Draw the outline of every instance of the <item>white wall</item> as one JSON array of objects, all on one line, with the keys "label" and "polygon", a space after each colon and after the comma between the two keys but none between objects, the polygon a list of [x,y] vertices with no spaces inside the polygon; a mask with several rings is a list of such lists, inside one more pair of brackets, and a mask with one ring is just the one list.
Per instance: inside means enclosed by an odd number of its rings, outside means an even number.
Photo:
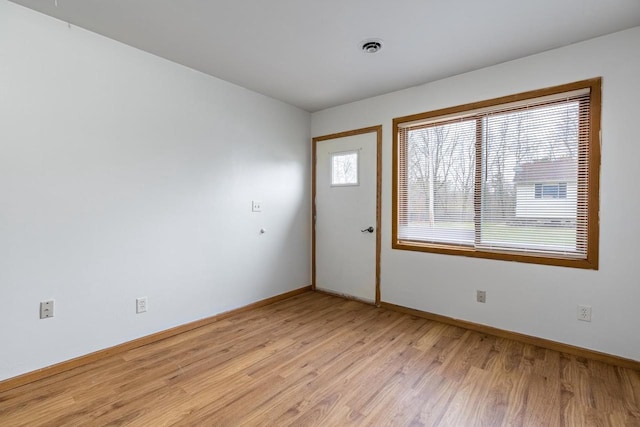
[{"label": "white wall", "polygon": [[[302,287],[310,283],[309,114],[298,109],[7,2],[0,0],[0,380]],[[39,320],[39,301],[55,298],[55,318]],[[149,312],[135,315],[135,297],[148,296]],[[251,199],[263,202],[263,213],[251,213]],[[261,226],[268,232],[259,236]]]},{"label": "white wall", "polygon": [[[312,137],[377,124],[383,124],[383,235],[381,293],[383,301],[605,352],[640,361],[640,342],[638,338],[640,290],[640,263],[637,258],[636,242],[640,237],[640,198],[638,194],[640,147],[637,124],[639,115],[637,100],[640,96],[640,26],[633,29],[409,89],[314,113],[312,117]],[[391,177],[392,157],[391,118],[567,83],[597,76],[603,76],[600,259],[600,270],[595,271],[395,250],[391,250]],[[593,305],[592,323],[576,321],[577,304]],[[475,289],[487,290],[487,304],[475,303]]]}]

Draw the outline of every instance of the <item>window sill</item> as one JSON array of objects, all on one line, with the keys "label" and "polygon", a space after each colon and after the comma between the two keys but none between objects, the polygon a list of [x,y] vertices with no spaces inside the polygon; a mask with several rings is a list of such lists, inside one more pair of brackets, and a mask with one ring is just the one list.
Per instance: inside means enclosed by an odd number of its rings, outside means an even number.
[{"label": "window sill", "polygon": [[439,254],[463,256],[477,258],[511,261],[554,266],[567,267],[585,269],[598,270],[598,266],[597,261],[558,256],[554,257],[532,255],[519,252],[482,250],[469,247],[441,244],[436,244],[412,241],[400,240],[392,243],[392,249],[433,253]]}]

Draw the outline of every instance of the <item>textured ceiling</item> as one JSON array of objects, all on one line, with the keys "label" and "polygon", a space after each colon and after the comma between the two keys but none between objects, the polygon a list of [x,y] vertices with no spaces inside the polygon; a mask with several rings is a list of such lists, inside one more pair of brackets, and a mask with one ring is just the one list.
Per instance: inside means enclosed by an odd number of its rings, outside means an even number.
[{"label": "textured ceiling", "polygon": [[[14,0],[14,2],[211,75],[289,103],[311,112],[428,82],[640,25],[640,0],[394,0],[230,0],[226,1],[182,0]],[[359,49],[359,42],[369,37],[382,38],[385,44],[378,54],[364,54]]]}]

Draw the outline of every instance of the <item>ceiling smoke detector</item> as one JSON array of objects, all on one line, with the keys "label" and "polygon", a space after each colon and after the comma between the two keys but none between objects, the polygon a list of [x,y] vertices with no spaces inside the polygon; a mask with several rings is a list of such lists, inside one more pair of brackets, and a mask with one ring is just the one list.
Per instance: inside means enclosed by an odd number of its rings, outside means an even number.
[{"label": "ceiling smoke detector", "polygon": [[363,52],[371,54],[379,52],[382,48],[382,40],[380,39],[369,39],[365,40],[360,43],[360,47]]}]

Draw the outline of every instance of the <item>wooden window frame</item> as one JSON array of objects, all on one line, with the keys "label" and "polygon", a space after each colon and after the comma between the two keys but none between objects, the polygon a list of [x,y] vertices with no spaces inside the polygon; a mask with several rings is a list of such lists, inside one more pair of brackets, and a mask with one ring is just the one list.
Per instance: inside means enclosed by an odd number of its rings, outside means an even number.
[{"label": "wooden window frame", "polygon": [[[600,164],[601,95],[602,78],[593,78],[572,83],[481,101],[393,119],[392,245],[392,249],[416,251],[510,261],[598,270],[599,252],[599,188]],[[588,175],[586,180],[579,181],[579,185],[587,185],[587,206],[578,206],[578,210],[586,210],[587,221],[585,229],[579,231],[586,234],[586,257],[578,259],[559,256],[555,254],[546,255],[538,253],[512,252],[505,250],[490,250],[452,244],[443,244],[403,240],[398,239],[398,223],[400,216],[400,208],[409,202],[405,197],[400,200],[400,190],[401,174],[406,173],[406,164],[401,164],[401,159],[406,159],[407,143],[401,140],[400,131],[404,124],[454,115],[462,115],[470,111],[559,94],[588,88],[590,92],[589,121],[585,127],[583,122],[579,122],[579,133],[588,132],[580,141],[588,144],[588,155],[586,160],[579,160],[578,168],[582,169],[586,166],[580,162],[587,161]],[[480,191],[482,155],[482,147],[476,147],[476,187],[474,191],[477,196]],[[480,207],[477,201],[474,209],[477,223],[480,217]],[[477,133],[482,132],[482,126],[477,126]],[[476,234],[480,228],[476,226]]]}]

